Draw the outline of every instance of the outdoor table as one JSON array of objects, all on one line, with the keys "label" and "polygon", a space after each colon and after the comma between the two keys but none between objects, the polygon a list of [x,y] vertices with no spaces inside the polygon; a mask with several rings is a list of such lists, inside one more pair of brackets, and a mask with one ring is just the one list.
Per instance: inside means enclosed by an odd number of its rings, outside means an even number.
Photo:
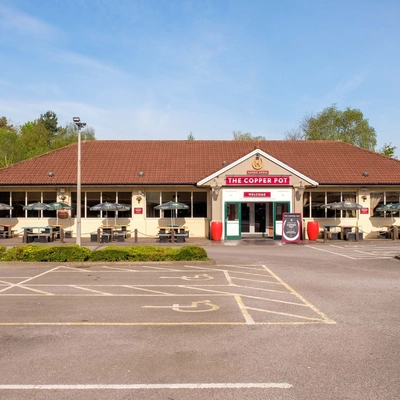
[{"label": "outdoor table", "polygon": [[49,225],[49,227],[53,228],[53,232],[55,235],[55,239],[60,239],[61,242],[64,242],[64,232],[63,225]]},{"label": "outdoor table", "polygon": [[[349,234],[352,235],[354,235],[354,239],[357,241],[359,240],[358,235],[359,235],[358,228],[357,226],[340,226],[341,232],[341,239],[344,240],[349,240]],[[356,231],[354,232],[353,233],[353,228]]]},{"label": "outdoor table", "polygon": [[175,238],[177,242],[185,242],[185,239],[188,235],[188,231],[186,231],[186,227],[184,226],[177,225],[173,226],[172,225],[169,225],[165,226],[160,226],[158,227],[159,231],[158,234],[160,243],[161,242],[168,241],[175,242]]},{"label": "outdoor table", "polygon": [[11,238],[12,236],[13,231],[11,230],[12,226],[7,224],[1,224],[0,227],[0,238]]},{"label": "outdoor table", "polygon": [[54,237],[53,228],[49,226],[33,226],[31,227],[23,227],[21,228],[25,231],[24,232],[22,239],[23,244],[24,243],[28,243],[34,241],[38,240],[36,241],[42,242],[53,241]]}]

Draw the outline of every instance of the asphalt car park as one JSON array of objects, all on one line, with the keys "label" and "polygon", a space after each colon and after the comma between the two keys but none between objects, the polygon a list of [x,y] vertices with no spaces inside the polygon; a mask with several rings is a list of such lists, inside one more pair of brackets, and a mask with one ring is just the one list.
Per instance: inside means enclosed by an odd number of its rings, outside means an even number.
[{"label": "asphalt car park", "polygon": [[213,261],[205,263],[169,263],[133,264],[117,263],[90,265],[4,264],[0,266],[0,396],[9,399],[38,398],[110,399],[262,399],[395,399],[399,391],[399,314],[396,306],[399,302],[400,261],[394,257],[398,249],[397,244],[335,247],[317,244],[302,245],[248,246],[235,247],[213,246],[205,248]]}]

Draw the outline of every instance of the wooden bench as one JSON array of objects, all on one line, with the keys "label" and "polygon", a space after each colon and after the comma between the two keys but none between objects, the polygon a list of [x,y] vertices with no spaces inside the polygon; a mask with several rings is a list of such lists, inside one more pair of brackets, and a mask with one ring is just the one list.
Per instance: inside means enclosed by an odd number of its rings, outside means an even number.
[{"label": "wooden bench", "polygon": [[97,242],[98,240],[98,233],[96,232],[91,232],[90,235],[90,242]]},{"label": "wooden bench", "polygon": [[378,238],[383,239],[385,239],[389,238],[389,232],[387,231],[378,231]]},{"label": "wooden bench", "polygon": [[175,233],[174,236],[176,240],[177,243],[181,243],[186,241],[184,240],[189,237],[189,231],[185,231],[184,233]]},{"label": "wooden bench", "polygon": [[28,233],[27,236],[27,243],[35,242],[45,243],[49,242],[52,235],[49,233]]},{"label": "wooden bench", "polygon": [[170,240],[171,236],[171,234],[167,233],[159,233],[158,236],[159,238],[159,242],[162,243],[166,243]]},{"label": "wooden bench", "polygon": [[100,242],[103,243],[108,243],[112,241],[112,234],[110,233],[102,233],[100,237]]},{"label": "wooden bench", "polygon": [[114,232],[114,240],[116,240],[118,242],[124,242],[126,237],[126,235],[123,231],[121,232]]}]

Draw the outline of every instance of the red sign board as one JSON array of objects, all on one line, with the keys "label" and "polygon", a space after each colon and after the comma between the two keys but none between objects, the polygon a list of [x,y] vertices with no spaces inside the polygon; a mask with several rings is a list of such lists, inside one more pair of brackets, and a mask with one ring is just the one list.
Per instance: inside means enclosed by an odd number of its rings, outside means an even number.
[{"label": "red sign board", "polygon": [[134,208],[134,214],[143,214],[143,208]]},{"label": "red sign board", "polygon": [[244,197],[253,197],[258,198],[265,197],[269,197],[271,196],[271,192],[244,192]]},{"label": "red sign board", "polygon": [[360,210],[360,214],[369,214],[369,208],[361,208]]},{"label": "red sign board", "polygon": [[275,186],[285,186],[290,185],[290,176],[275,176],[271,175],[255,176],[249,176],[226,176],[225,181],[226,185],[245,186],[263,186],[267,185],[270,186],[274,185]]}]

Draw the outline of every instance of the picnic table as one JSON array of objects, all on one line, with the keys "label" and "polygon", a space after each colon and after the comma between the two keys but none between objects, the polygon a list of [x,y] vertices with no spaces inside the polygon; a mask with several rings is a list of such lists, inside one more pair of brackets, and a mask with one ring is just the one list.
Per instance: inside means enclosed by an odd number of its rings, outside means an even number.
[{"label": "picnic table", "polygon": [[172,225],[169,225],[165,226],[159,226],[158,228],[158,232],[159,242],[173,242],[182,243],[186,241],[185,239],[189,236],[189,231],[185,229],[187,228],[184,226]]}]

